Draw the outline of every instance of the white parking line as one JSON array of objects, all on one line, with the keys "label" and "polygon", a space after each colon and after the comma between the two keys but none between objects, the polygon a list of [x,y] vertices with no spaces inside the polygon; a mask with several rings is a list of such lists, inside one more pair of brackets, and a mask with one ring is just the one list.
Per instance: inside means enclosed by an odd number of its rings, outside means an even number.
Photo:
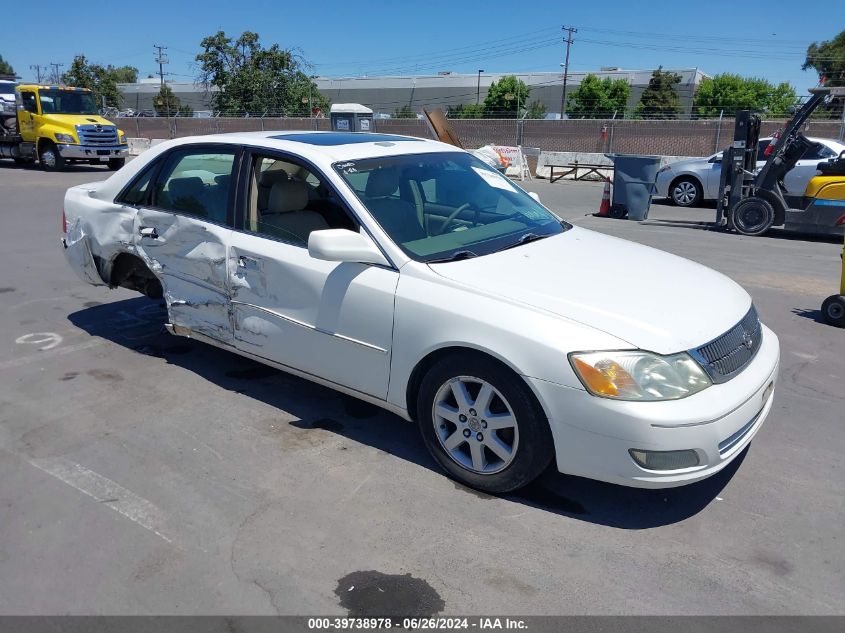
[{"label": "white parking line", "polygon": [[106,342],[102,339],[95,339],[82,343],[61,347],[54,348],[46,351],[5,361],[0,362],[0,371],[11,368],[42,361],[49,358],[87,349],[101,345]]},{"label": "white parking line", "polygon": [[168,543],[173,541],[161,532],[166,521],[160,509],[149,501],[139,496],[109,479],[90,470],[79,464],[60,458],[28,460],[31,465],[54,477],[96,500],[158,536]]}]

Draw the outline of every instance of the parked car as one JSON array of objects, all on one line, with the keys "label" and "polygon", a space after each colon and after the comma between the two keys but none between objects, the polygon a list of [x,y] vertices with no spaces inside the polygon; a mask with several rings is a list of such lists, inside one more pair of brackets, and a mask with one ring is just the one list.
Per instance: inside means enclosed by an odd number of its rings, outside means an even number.
[{"label": "parked car", "polygon": [[[713,200],[718,199],[721,170],[722,152],[706,158],[683,160],[665,165],[658,174],[656,185],[656,196],[668,198],[677,206],[686,207],[696,206],[703,200]],[[838,156],[845,148],[845,144],[831,139],[810,138],[819,144],[816,148],[809,150],[787,174],[784,183],[790,194],[801,195],[810,179],[818,173],[816,166],[821,161]],[[772,139],[768,137],[759,140],[757,164],[761,169],[766,160],[765,151]]]},{"label": "parked car", "polygon": [[166,301],[169,331],[229,350],[375,404],[418,424],[424,443],[441,466],[457,480],[481,490],[501,494],[529,483],[553,461],[561,472],[637,487],[679,486],[719,472],[749,445],[770,411],[779,358],[779,339],[759,321],[749,295],[729,278],[689,260],[564,223],[512,181],[467,152],[439,142],[395,135],[323,132],[256,132],[175,139],[148,150],[108,180],[69,188],[64,201],[65,253],[72,268],[89,284],[127,287]]}]

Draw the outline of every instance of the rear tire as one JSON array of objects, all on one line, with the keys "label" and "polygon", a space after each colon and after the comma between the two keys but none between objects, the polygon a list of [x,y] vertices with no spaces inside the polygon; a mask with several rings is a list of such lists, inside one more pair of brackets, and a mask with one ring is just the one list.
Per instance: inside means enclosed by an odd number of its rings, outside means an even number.
[{"label": "rear tire", "polygon": [[107,166],[110,171],[116,171],[122,168],[125,164],[125,158],[114,158],[108,160]]},{"label": "rear tire", "polygon": [[422,380],[417,401],[417,422],[426,446],[434,458],[451,477],[468,486],[492,494],[507,493],[527,485],[544,471],[554,456],[553,440],[548,421],[540,405],[522,378],[496,360],[481,354],[469,352],[447,356],[434,364]]},{"label": "rear tire", "polygon": [[742,200],[733,208],[731,215],[731,225],[739,234],[750,236],[759,236],[765,233],[772,227],[775,217],[774,207],[766,200],[759,197],[753,196]]},{"label": "rear tire", "polygon": [[59,171],[63,169],[65,162],[59,153],[55,144],[50,141],[44,140],[39,145],[39,163],[42,170],[47,171]]},{"label": "rear tire", "polygon": [[822,312],[825,322],[836,327],[845,328],[845,296],[841,295],[833,295],[824,300],[822,307]]},{"label": "rear tire", "polygon": [[687,177],[682,177],[675,180],[671,185],[669,191],[670,200],[677,206],[684,208],[697,206],[701,201],[703,197],[703,189],[701,183],[693,178]]}]

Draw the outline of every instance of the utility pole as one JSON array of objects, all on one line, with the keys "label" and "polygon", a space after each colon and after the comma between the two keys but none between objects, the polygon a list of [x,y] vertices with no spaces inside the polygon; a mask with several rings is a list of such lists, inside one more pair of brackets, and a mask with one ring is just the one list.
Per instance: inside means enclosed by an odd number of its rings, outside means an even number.
[{"label": "utility pole", "polygon": [[46,70],[46,66],[44,66],[39,64],[29,65],[30,70],[33,70],[36,74],[36,83],[41,85],[42,79],[42,69]]},{"label": "utility pole", "polygon": [[[170,62],[164,52],[167,48],[166,46],[154,45],[152,47],[158,50],[155,56],[154,61],[159,64],[160,88],[160,94],[164,97],[164,78],[163,65]],[[167,102],[165,105],[167,116],[170,116],[170,101],[168,96]]]},{"label": "utility pole", "polygon": [[571,43],[573,43],[572,34],[577,32],[576,28],[569,26],[563,26],[562,30],[566,32],[568,36],[563,40],[566,44],[566,52],[564,65],[563,82],[561,105],[561,121],[565,118],[568,69]]},{"label": "utility pole", "polygon": [[485,72],[482,68],[478,70],[477,91],[477,98],[476,105],[479,105],[480,101],[480,78],[482,73]]},{"label": "utility pole", "polygon": [[59,68],[65,65],[64,64],[51,62],[50,64],[53,68],[53,77],[55,80],[55,84],[59,84],[61,78]]}]

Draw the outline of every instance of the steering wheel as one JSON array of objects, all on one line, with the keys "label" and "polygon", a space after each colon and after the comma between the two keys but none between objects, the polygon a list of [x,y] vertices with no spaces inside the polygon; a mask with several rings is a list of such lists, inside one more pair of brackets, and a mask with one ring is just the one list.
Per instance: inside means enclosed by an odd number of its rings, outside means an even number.
[{"label": "steering wheel", "polygon": [[[472,207],[471,203],[464,203],[455,209],[448,217],[442,226],[439,234],[441,235],[447,232],[447,230],[451,224],[461,212],[468,208]],[[478,215],[479,211],[480,210],[476,209],[476,213],[474,221],[474,225],[477,225]]]}]

